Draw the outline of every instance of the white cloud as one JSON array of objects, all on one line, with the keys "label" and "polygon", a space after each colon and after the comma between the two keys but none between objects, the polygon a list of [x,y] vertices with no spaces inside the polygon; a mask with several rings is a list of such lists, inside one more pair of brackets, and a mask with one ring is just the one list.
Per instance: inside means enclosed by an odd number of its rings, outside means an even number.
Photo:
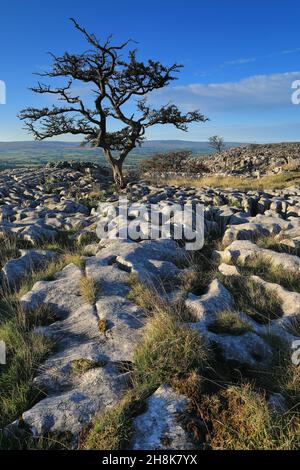
[{"label": "white cloud", "polygon": [[258,75],[249,77],[235,82],[213,83],[208,84],[198,83],[182,86],[177,86],[166,88],[154,93],[151,98],[151,102],[155,104],[159,104],[170,101],[188,110],[200,108],[204,112],[219,111],[224,113],[224,111],[243,111],[259,109],[263,108],[269,110],[284,108],[293,106],[291,102],[292,91],[291,87],[294,80],[300,79],[300,72],[289,72],[267,75]]}]

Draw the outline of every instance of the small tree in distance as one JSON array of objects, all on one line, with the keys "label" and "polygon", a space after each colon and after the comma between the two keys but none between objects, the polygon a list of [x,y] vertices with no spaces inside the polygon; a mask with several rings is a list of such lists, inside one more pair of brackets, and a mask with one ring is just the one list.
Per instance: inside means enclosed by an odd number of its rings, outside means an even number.
[{"label": "small tree in distance", "polygon": [[218,152],[220,153],[221,152],[225,149],[225,145],[224,140],[223,138],[217,135],[216,135],[209,138],[209,145]]},{"label": "small tree in distance", "polygon": [[[83,136],[84,142],[96,147],[102,148],[105,157],[112,168],[114,180],[119,188],[124,187],[123,164],[127,156],[145,137],[146,130],[157,124],[171,124],[183,131],[187,131],[188,124],[194,122],[204,122],[208,119],[197,110],[183,114],[173,103],[154,109],[146,103],[146,96],[152,91],[163,88],[176,78],[174,74],[178,72],[182,66],[177,64],[166,66],[157,61],[150,60],[146,63],[137,60],[135,50],[130,50],[126,59],[119,53],[126,49],[130,41],[116,46],[111,45],[111,36],[102,44],[94,34],[90,34],[73,19],[71,19],[77,29],[82,33],[89,44],[91,48],[81,54],[72,54],[65,52],[63,56],[52,56],[54,62],[50,71],[37,75],[53,78],[68,77],[67,85],[56,88],[40,83],[34,88],[30,89],[36,93],[54,95],[65,105],[40,108],[26,108],[19,113],[20,119],[25,121],[25,128],[39,140],[67,134]],[[89,84],[94,95],[92,107],[87,106],[80,95],[75,93],[74,81]],[[110,124],[113,130],[107,130]],[[133,105],[136,110],[132,112]]]}]

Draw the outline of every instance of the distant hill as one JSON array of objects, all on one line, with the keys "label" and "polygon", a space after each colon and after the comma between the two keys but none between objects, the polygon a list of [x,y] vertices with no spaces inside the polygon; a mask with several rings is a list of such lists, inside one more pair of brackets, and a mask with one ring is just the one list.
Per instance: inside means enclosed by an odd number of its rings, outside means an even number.
[{"label": "distant hill", "polygon": [[[98,150],[87,147],[82,147],[79,142],[51,141],[44,141],[40,142],[36,141],[16,141],[14,142],[0,142],[0,152],[24,150],[38,150],[43,151],[47,149],[76,149],[92,151]],[[211,151],[211,149],[208,142],[204,142],[177,140],[147,140],[142,143],[141,147],[134,150],[134,153],[142,152],[149,149],[157,151],[159,150],[164,151],[186,149],[193,151],[195,153],[199,152],[201,153]],[[225,146],[229,148],[241,145],[239,142],[228,142]]]},{"label": "distant hill", "polygon": [[[61,160],[76,160],[87,161],[92,160],[98,163],[104,164],[105,162],[101,149],[97,148],[82,147],[79,142],[49,141],[35,142],[37,141],[19,141],[15,142],[0,142],[0,169],[30,166],[44,165],[45,163]],[[214,152],[209,146],[208,142],[197,142],[177,140],[149,140],[142,143],[142,146],[135,149],[129,154],[125,162],[125,167],[131,167],[136,165],[138,161],[144,158],[148,158],[156,153],[160,153],[170,151],[186,150],[190,151],[195,155],[203,155]],[[240,145],[239,143],[231,142],[226,144],[227,149]]]}]

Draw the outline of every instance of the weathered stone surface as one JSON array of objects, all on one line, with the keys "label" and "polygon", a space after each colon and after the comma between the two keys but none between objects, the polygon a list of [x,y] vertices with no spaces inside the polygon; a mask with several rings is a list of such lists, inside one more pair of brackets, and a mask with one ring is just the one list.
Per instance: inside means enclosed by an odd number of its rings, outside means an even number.
[{"label": "weathered stone surface", "polygon": [[279,285],[279,284],[267,282],[258,276],[250,276],[254,281],[261,285],[265,288],[267,292],[272,292],[277,295],[281,302],[281,308],[284,315],[300,315],[300,293],[290,291]]},{"label": "weathered stone surface", "polygon": [[257,334],[253,332],[247,332],[239,336],[235,336],[228,334],[217,334],[212,332],[207,329],[207,325],[205,321],[195,322],[188,325],[198,331],[210,347],[217,347],[219,359],[226,361],[232,366],[242,366],[260,368],[271,364],[273,357],[273,351],[266,341]]},{"label": "weathered stone surface", "polygon": [[117,403],[124,392],[126,383],[123,376],[116,370],[109,366],[102,368],[96,368],[85,373],[77,387],[70,390],[63,391],[58,395],[51,395],[38,403],[33,408],[22,414],[22,419],[31,430],[34,435],[41,435],[51,432],[58,433],[70,431],[75,437],[93,418],[96,414]]},{"label": "weathered stone surface", "polygon": [[[215,359],[229,367],[257,369],[271,367],[275,351],[266,339],[267,335],[280,339],[290,348],[298,333],[290,325],[299,316],[300,294],[254,276],[251,279],[264,285],[267,291],[275,291],[282,302],[282,317],[276,318],[265,324],[259,323],[244,312],[237,312],[233,297],[217,279],[212,282],[206,294],[199,297],[181,290],[178,280],[183,278],[189,255],[173,240],[149,240],[137,242],[113,238],[118,234],[117,221],[126,226],[127,219],[117,214],[114,221],[115,226],[108,240],[94,240],[96,223],[99,215],[95,209],[90,210],[90,193],[95,190],[96,171],[102,182],[107,182],[108,174],[102,177],[94,166],[89,167],[79,164],[60,164],[39,170],[21,169],[0,172],[0,236],[15,236],[34,245],[54,240],[63,231],[68,231],[71,242],[90,243],[84,248],[85,267],[68,266],[55,276],[53,280],[39,282],[20,300],[25,312],[43,305],[49,307],[55,315],[52,324],[38,328],[35,332],[54,339],[55,349],[39,368],[34,379],[35,384],[46,392],[46,396],[29,410],[23,412],[23,421],[36,436],[49,432],[71,432],[74,448],[81,430],[95,418],[119,402],[128,387],[135,347],[140,342],[146,318],[143,310],[128,299],[130,273],[135,274],[139,280],[156,288],[168,303],[185,301],[196,322],[182,324],[196,330],[210,348]],[[130,183],[124,192],[137,204],[131,215],[135,218],[140,204],[158,204],[166,216],[172,203],[191,204],[198,202],[204,205],[204,221],[205,233],[215,237],[225,232],[223,242],[229,245],[224,251],[214,253],[216,260],[243,264],[254,255],[272,262],[276,267],[298,273],[300,268],[300,258],[256,246],[251,240],[271,235],[278,242],[290,247],[292,253],[297,253],[300,235],[300,187],[296,186],[282,190],[255,190],[246,192],[234,189],[153,186],[146,182]],[[147,410],[135,419],[132,447],[136,449],[193,449],[193,444],[180,416],[185,413],[188,400],[167,386],[161,386],[147,401]],[[266,158],[273,164],[267,146],[265,155],[252,162],[250,156],[240,149],[244,162],[233,162],[233,174],[244,174],[263,171],[266,167],[263,162]],[[8,262],[4,269],[8,277],[21,280],[31,265],[29,258],[37,249],[29,252],[21,251],[21,258]],[[239,332],[218,333],[216,320],[222,312],[238,315],[247,327]],[[96,286],[95,300],[91,306],[82,296],[80,287],[83,276],[94,279]],[[274,395],[269,397],[269,406],[276,414],[283,411],[281,398]],[[226,276],[238,276],[238,267],[222,263],[218,271]],[[113,210],[112,205],[102,204],[103,218],[109,220],[108,213]],[[119,196],[111,192],[107,197],[107,202],[115,203]],[[147,233],[149,214],[145,214],[142,230]],[[79,361],[88,364],[87,368],[74,367]],[[280,172],[280,154],[275,160]],[[224,170],[224,161],[218,168]]]},{"label": "weathered stone surface", "polygon": [[195,318],[199,320],[214,317],[217,313],[234,307],[234,300],[228,290],[224,287],[220,281],[216,279],[210,285],[207,293],[199,297],[192,294],[189,294],[187,299],[185,303],[187,308],[192,314]]},{"label": "weathered stone surface", "polygon": [[83,300],[80,298],[79,283],[82,276],[82,271],[75,265],[71,264],[66,267],[59,273],[55,276],[55,280],[51,281],[40,281],[36,283],[30,292],[23,296],[20,302],[24,310],[33,310],[46,303],[52,310],[56,314],[63,318],[64,316],[77,309],[79,305],[83,305]]},{"label": "weathered stone surface", "polygon": [[53,251],[38,250],[20,250],[20,258],[9,260],[2,269],[1,273],[1,277],[2,283],[6,286],[11,290],[17,289],[23,281],[25,276],[29,274],[36,269],[41,268],[43,264],[48,262],[54,259],[56,255]]},{"label": "weathered stone surface", "polygon": [[249,241],[244,241],[235,241],[228,246],[223,252],[216,251],[214,254],[215,259],[219,259],[224,262],[237,262],[244,264],[254,256],[259,256],[260,258],[271,262],[274,266],[282,268],[292,272],[299,272],[300,268],[300,258],[296,256],[283,253],[279,253],[268,249],[262,248]]},{"label": "weathered stone surface", "polygon": [[132,450],[165,450],[169,449],[176,450],[189,450],[195,448],[189,435],[180,422],[180,413],[183,413],[187,406],[188,402],[187,398],[177,393],[168,386],[161,386],[147,401],[147,411],[136,418],[133,423],[134,433],[131,445]]},{"label": "weathered stone surface", "polygon": [[225,276],[239,276],[240,274],[237,267],[233,265],[229,265],[225,263],[223,263],[219,265],[218,269],[221,274]]}]

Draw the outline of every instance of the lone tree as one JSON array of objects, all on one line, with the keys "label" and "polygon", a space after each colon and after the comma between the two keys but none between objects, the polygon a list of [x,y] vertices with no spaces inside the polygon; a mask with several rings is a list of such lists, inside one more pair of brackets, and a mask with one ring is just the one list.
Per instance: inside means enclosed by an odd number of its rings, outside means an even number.
[{"label": "lone tree", "polygon": [[[38,140],[66,134],[79,135],[84,136],[83,144],[89,144],[103,149],[104,156],[112,168],[114,180],[119,188],[125,187],[122,169],[124,161],[129,153],[145,138],[146,129],[157,124],[171,124],[183,131],[187,131],[187,124],[194,122],[204,122],[208,119],[198,111],[183,113],[173,104],[168,104],[157,109],[151,107],[147,104],[146,95],[155,90],[163,88],[176,78],[174,74],[183,66],[176,64],[165,66],[159,62],[150,59],[145,63],[137,60],[136,50],[129,50],[125,58],[120,54],[128,47],[129,41],[116,46],[112,45],[111,35],[105,42],[101,43],[94,34],[89,33],[73,19],[71,19],[75,26],[84,36],[90,45],[90,49],[80,54],[73,54],[66,52],[61,56],[51,55],[54,61],[51,70],[37,75],[44,77],[56,78],[67,77],[66,85],[55,88],[39,82],[37,86],[31,89],[34,93],[54,95],[64,104],[41,108],[26,108],[19,113],[20,119],[25,121],[25,128]],[[92,105],[88,106],[80,94],[77,95],[75,86],[78,81],[90,85],[93,93]],[[109,125],[118,130],[108,130]],[[118,122],[117,126],[113,126],[113,121]],[[135,107],[135,113],[129,110]]]},{"label": "lone tree", "polygon": [[224,140],[223,138],[217,135],[216,135],[209,138],[209,145],[218,152],[220,153],[221,152],[225,149],[225,145]]}]

